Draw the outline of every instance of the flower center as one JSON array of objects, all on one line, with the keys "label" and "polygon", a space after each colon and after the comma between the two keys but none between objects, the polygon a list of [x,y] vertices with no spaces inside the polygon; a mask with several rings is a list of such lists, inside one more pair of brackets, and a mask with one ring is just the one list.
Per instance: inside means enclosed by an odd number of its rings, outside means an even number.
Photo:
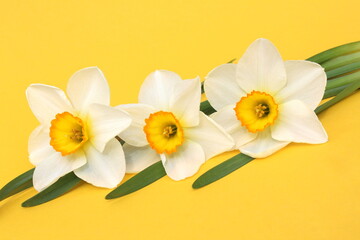
[{"label": "flower center", "polygon": [[65,113],[58,114],[54,117],[56,118],[51,121],[50,134],[50,144],[55,150],[59,152],[64,156],[68,155],[75,152],[78,149],[88,140],[87,133],[85,129],[85,125],[81,119],[72,115],[72,114],[68,112],[63,112]]},{"label": "flower center", "polygon": [[255,108],[255,114],[260,118],[264,117],[269,114],[270,110],[269,111],[269,107],[268,105],[264,103],[262,103],[258,104]]},{"label": "flower center", "polygon": [[237,117],[241,122],[243,126],[247,128],[249,132],[254,132],[252,133],[258,132],[263,130],[267,127],[273,124],[278,114],[278,106],[275,102],[272,96],[266,93],[257,91],[253,91],[246,96],[241,98],[234,109]]},{"label": "flower center", "polygon": [[179,122],[171,112],[166,112],[160,111],[149,115],[151,116],[145,120],[146,125],[144,126],[144,130],[147,139],[150,145],[156,152],[160,154],[164,153],[169,154],[176,152],[177,147],[181,145],[184,140],[184,136],[182,128]]},{"label": "flower center", "polygon": [[168,138],[173,137],[175,135],[176,135],[177,130],[177,126],[176,125],[172,125],[170,126],[166,126],[163,131],[163,135]]}]

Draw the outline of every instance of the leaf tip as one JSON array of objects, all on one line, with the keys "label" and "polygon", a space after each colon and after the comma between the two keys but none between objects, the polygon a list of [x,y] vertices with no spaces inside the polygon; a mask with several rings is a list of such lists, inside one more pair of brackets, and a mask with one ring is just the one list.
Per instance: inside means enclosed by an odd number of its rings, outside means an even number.
[{"label": "leaf tip", "polygon": [[111,193],[110,193],[106,195],[105,198],[106,200],[110,200],[114,198]]},{"label": "leaf tip", "polygon": [[24,202],[20,205],[25,208],[27,207],[31,207],[32,205],[27,201]]},{"label": "leaf tip", "polygon": [[235,60],[236,62],[236,58],[234,58],[227,63],[234,63]]},{"label": "leaf tip", "polygon": [[192,188],[194,189],[198,189],[202,187],[201,183],[199,183],[198,179],[192,184]]}]

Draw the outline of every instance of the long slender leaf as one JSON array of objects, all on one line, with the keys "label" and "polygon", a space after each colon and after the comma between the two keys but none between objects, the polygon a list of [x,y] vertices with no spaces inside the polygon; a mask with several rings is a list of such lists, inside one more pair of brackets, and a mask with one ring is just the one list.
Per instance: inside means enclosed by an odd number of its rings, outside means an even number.
[{"label": "long slender leaf", "polygon": [[[229,159],[209,170],[199,177],[193,184],[193,188],[196,189],[203,187],[212,183],[224,177],[253,160],[254,159],[241,153]],[[353,93],[360,88],[360,80],[358,80],[351,84],[342,91],[335,97],[327,102],[319,106],[315,111],[318,114],[342,100]]]},{"label": "long slender leaf", "polygon": [[325,99],[336,96],[339,93],[343,90],[348,86],[350,85],[348,84],[335,88],[329,89],[326,91],[325,92],[323,98],[324,99]]},{"label": "long slender leaf", "polygon": [[236,62],[236,58],[234,58],[228,62],[226,63],[233,63],[235,60]]},{"label": "long slender leaf", "polygon": [[342,45],[338,46],[322,52],[315,55],[307,59],[307,60],[319,63],[320,64],[325,62],[329,60],[330,59],[338,57],[344,55],[352,53],[358,51],[360,51],[360,41],[358,41],[356,42],[349,43]]},{"label": "long slender leaf", "polygon": [[245,165],[254,159],[254,158],[251,157],[243,154],[238,154],[233,157],[225,161],[213,168],[208,171],[202,175],[193,183],[192,188],[197,189],[203,187],[224,177],[239,168]]},{"label": "long slender leaf", "polygon": [[77,177],[72,171],[61,178],[49,187],[22,203],[22,207],[30,207],[39,205],[45,203],[54,199],[64,194],[79,184],[82,180]]},{"label": "long slender leaf", "polygon": [[326,90],[327,90],[343,86],[349,84],[358,80],[359,78],[360,80],[360,71],[359,71],[340,77],[335,78],[327,81]]},{"label": "long slender leaf", "polygon": [[336,58],[333,58],[321,64],[325,69],[327,71],[332,70],[336,68],[342,67],[342,66],[354,63],[360,61],[360,52],[355,52],[347,55],[341,56],[340,56]]},{"label": "long slender leaf", "polygon": [[358,62],[356,62],[342,66],[343,67],[336,68],[332,70],[326,72],[327,76],[328,79],[332,78],[345,74],[355,71],[360,70],[360,61]]},{"label": "long slender leaf", "polygon": [[34,170],[35,169],[31,169],[15,178],[4,186],[0,191],[0,201],[1,201],[7,198],[32,186],[33,186],[32,182],[32,178]]},{"label": "long slender leaf", "polygon": [[160,161],[145,169],[115,189],[107,195],[106,195],[105,199],[112,199],[124,196],[131,193],[136,191],[152,183],[165,176],[167,174],[166,173],[161,161]]},{"label": "long slender leaf", "polygon": [[330,107],[339,102],[345,98],[353,93],[360,88],[360,79],[351,84],[338,94],[337,96],[321,105],[315,109],[315,112],[318,114]]}]

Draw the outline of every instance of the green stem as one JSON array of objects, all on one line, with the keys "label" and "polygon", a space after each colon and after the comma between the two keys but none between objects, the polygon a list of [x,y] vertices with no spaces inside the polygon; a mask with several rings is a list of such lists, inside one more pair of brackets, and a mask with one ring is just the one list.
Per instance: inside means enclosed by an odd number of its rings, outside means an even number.
[{"label": "green stem", "polygon": [[343,90],[348,86],[350,85],[348,84],[341,86],[336,88],[330,89],[326,91],[325,91],[323,99],[325,99],[336,96],[339,93]]},{"label": "green stem", "polygon": [[346,44],[333,48],[330,49],[315,55],[307,59],[309,61],[316,62],[320,64],[333,58],[334,58],[347,54],[358,51],[360,51],[360,41],[355,42]]},{"label": "green stem", "polygon": [[336,88],[349,84],[358,80],[359,78],[360,80],[360,71],[350,74],[335,78],[327,81],[326,90],[327,91],[331,89]]},{"label": "green stem", "polygon": [[327,76],[328,79],[337,77],[338,76],[355,71],[360,69],[360,60],[359,62],[355,62],[338,68],[331,70],[326,72]]},{"label": "green stem", "polygon": [[315,109],[315,113],[318,114],[332,106],[339,102],[345,98],[352,94],[360,88],[360,79],[357,80],[350,84],[343,90],[332,99],[326,102]]},{"label": "green stem", "polygon": [[346,55],[340,56],[336,58],[331,59],[321,64],[325,69],[325,71],[329,71],[340,67],[360,61],[360,52],[356,52]]}]

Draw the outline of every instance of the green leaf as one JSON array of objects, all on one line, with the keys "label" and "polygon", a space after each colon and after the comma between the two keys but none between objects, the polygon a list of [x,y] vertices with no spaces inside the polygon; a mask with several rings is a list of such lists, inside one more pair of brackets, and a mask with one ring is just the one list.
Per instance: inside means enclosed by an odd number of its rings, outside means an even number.
[{"label": "green leaf", "polygon": [[321,105],[315,109],[315,113],[319,114],[320,113],[330,107],[339,102],[345,98],[353,93],[360,88],[360,79],[359,79],[348,86],[337,95],[337,96]]},{"label": "green leaf", "polygon": [[39,205],[45,203],[54,199],[64,194],[79,184],[82,180],[77,177],[72,171],[61,178],[53,184],[44,190],[40,192],[31,198],[22,203],[22,207],[30,207]]},{"label": "green leaf", "polygon": [[348,86],[350,85],[348,84],[338,87],[326,90],[324,94],[323,99],[325,99],[336,96],[338,94]]},{"label": "green leaf", "polygon": [[108,194],[105,198],[108,199],[112,199],[121,197],[136,191],[143,188],[152,183],[165,176],[167,174],[166,173],[161,161],[155,163],[137,174],[125,182]]},{"label": "green leaf", "polygon": [[322,52],[311,57],[306,60],[316,62],[320,64],[321,64],[333,58],[352,53],[358,51],[360,51],[360,41],[356,41],[358,42],[354,42],[338,46]]},{"label": "green leaf", "polygon": [[0,191],[0,201],[1,201],[7,198],[32,186],[33,186],[32,182],[32,178],[34,170],[35,169],[32,169],[20,175],[5,185]]},{"label": "green leaf", "polygon": [[233,157],[225,161],[213,168],[206,172],[202,175],[193,183],[192,188],[197,189],[203,187],[224,177],[231,173],[237,169],[245,165],[254,159],[254,158],[251,157],[243,154],[238,154]]},{"label": "green leaf", "polygon": [[332,70],[326,72],[327,76],[328,79],[332,78],[345,74],[358,70],[360,70],[360,61],[358,62],[356,62],[342,66],[343,67],[336,68]]},{"label": "green leaf", "polygon": [[340,56],[336,58],[333,58],[321,64],[325,69],[325,71],[333,70],[333,69],[341,67],[345,65],[351,64],[360,61],[360,52],[355,52],[347,55],[341,56]]},{"label": "green leaf", "polygon": [[[206,172],[197,179],[193,184],[193,188],[196,189],[203,187],[216,181],[226,176],[232,172],[250,162],[250,161],[254,159],[241,153],[229,159],[218,165]],[[353,93],[360,88],[360,80],[358,80],[353,83],[340,92],[337,96],[316,108],[315,112],[318,114],[342,100]]]},{"label": "green leaf", "polygon": [[210,105],[210,104],[208,100],[201,102],[200,107],[200,112],[201,110],[204,114],[209,115],[217,111]]},{"label": "green leaf", "polygon": [[330,80],[327,81],[326,90],[327,90],[343,86],[349,84],[358,80],[359,78],[360,80],[360,71],[350,74],[346,75],[345,75],[341,77],[334,78]]},{"label": "green leaf", "polygon": [[228,62],[226,63],[233,63],[235,60],[236,62],[236,58],[234,58]]}]

